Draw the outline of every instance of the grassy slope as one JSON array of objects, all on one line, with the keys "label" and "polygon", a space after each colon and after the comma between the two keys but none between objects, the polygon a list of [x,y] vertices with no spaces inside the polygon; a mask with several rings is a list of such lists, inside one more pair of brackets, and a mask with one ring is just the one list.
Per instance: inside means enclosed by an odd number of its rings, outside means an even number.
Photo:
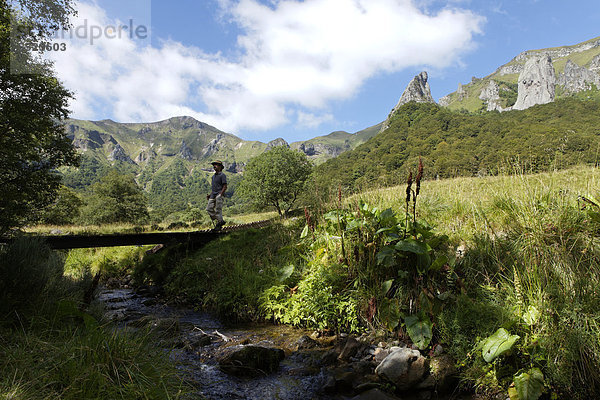
[{"label": "grassy slope", "polygon": [[[504,214],[497,208],[499,199],[512,198],[524,207],[530,205],[544,194],[563,197],[576,204],[579,196],[597,196],[600,189],[600,169],[586,166],[578,166],[566,170],[530,175],[519,175],[476,178],[458,178],[423,182],[418,207],[418,215],[436,226],[438,231],[449,235],[457,240],[472,237],[476,234],[501,231],[505,223]],[[382,208],[390,207],[401,214],[405,208],[405,185],[402,185],[361,193],[349,198],[348,202],[352,203],[362,199],[372,205]]]}]

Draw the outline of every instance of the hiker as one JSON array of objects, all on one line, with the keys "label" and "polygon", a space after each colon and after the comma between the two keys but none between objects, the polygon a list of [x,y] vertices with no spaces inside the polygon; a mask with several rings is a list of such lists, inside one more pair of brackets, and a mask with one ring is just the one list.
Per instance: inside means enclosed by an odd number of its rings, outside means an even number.
[{"label": "hiker", "polygon": [[221,161],[216,160],[211,163],[215,171],[215,172],[212,178],[212,186],[211,193],[207,195],[208,203],[206,209],[212,221],[217,221],[215,228],[215,230],[219,230],[225,223],[222,216],[223,196],[227,189],[227,184],[226,175],[222,172],[224,167]]}]

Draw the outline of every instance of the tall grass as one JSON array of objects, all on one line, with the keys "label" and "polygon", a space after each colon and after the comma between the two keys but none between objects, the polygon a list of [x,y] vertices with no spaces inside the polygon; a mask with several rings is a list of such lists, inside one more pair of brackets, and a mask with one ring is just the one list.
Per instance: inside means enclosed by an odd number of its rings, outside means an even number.
[{"label": "tall grass", "polygon": [[[520,209],[525,210],[532,204],[536,203],[541,197],[559,197],[576,206],[578,195],[597,193],[600,188],[600,169],[582,166],[566,170],[530,175],[520,174],[478,178],[458,178],[443,180],[426,181],[419,200],[418,217],[426,220],[436,226],[439,231],[460,240],[485,232],[491,233],[502,230],[508,215],[498,206],[503,202],[515,205],[515,211]],[[402,213],[404,209],[404,185],[363,192],[349,197],[346,202],[353,204],[362,199],[371,205],[383,208],[391,207],[394,211]]]},{"label": "tall grass", "polygon": [[200,308],[208,309],[233,320],[248,320],[259,319],[258,298],[264,289],[276,282],[282,268],[298,261],[299,256],[294,244],[300,230],[297,226],[285,226],[281,222],[262,229],[251,229],[239,232],[234,232],[221,239],[210,242],[200,251],[190,254],[186,258],[175,259],[164,252],[160,252],[147,258],[136,270],[137,279],[143,281],[160,279],[164,281],[168,293],[179,298],[183,298]]},{"label": "tall grass", "polygon": [[[64,255],[51,251],[40,239],[21,237],[11,245],[0,248],[0,358],[0,399],[168,399],[180,397],[183,387],[174,367],[160,350],[153,347],[150,336],[134,336],[98,325],[99,316],[94,317],[84,310],[83,295],[91,285],[90,273],[80,273],[74,267],[69,277],[64,275]],[[89,264],[82,269],[89,271]]]},{"label": "tall grass", "polygon": [[66,254],[64,269],[66,275],[78,279],[88,270],[94,275],[99,272],[105,277],[114,276],[119,277],[125,274],[132,272],[137,264],[141,262],[145,253],[151,246],[121,246],[117,247],[75,249],[69,250]]},{"label": "tall grass", "polygon": [[63,326],[57,329],[50,326],[44,328],[4,331],[0,337],[0,398],[11,399],[163,399],[172,399],[181,397],[184,387],[177,375],[174,366],[165,360],[165,355],[151,345],[150,338],[130,335],[100,328],[90,331],[83,327]]},{"label": "tall grass", "polygon": [[[600,256],[600,225],[597,219],[591,218],[579,196],[596,196],[600,188],[600,170],[588,166],[561,171],[531,175],[518,175],[481,178],[463,178],[425,182],[418,217],[433,223],[438,233],[450,235],[455,245],[466,244],[466,255],[455,268],[466,284],[468,300],[459,298],[455,308],[447,309],[438,320],[438,328],[443,339],[450,344],[451,351],[468,366],[464,376],[467,381],[490,389],[494,384],[499,388],[511,382],[494,370],[473,358],[472,351],[477,336],[485,337],[501,326],[522,337],[512,368],[540,367],[551,387],[563,396],[579,399],[595,398],[600,395]],[[347,200],[351,203],[361,198],[382,208],[391,207],[398,211],[404,208],[403,186],[362,193]],[[532,313],[537,317],[531,322]]]}]

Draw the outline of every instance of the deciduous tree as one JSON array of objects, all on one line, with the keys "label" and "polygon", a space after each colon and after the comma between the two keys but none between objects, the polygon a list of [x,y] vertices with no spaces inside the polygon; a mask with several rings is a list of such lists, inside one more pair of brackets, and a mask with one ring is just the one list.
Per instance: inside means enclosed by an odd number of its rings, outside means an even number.
[{"label": "deciduous tree", "polygon": [[278,146],[250,160],[245,169],[244,175],[237,192],[252,203],[260,207],[273,206],[281,216],[289,211],[303,189],[304,185],[312,170],[312,166],[305,154],[290,149],[284,146]]},{"label": "deciduous tree", "polygon": [[88,201],[83,213],[83,217],[86,222],[97,224],[122,222],[127,223],[142,223],[147,221],[149,217],[147,206],[147,200],[143,191],[136,183],[133,176],[119,174],[116,170],[112,170],[92,187],[93,195]]},{"label": "deciduous tree", "polygon": [[[22,224],[35,215],[37,211],[53,201],[60,184],[60,175],[56,172],[59,166],[77,164],[77,156],[60,122],[68,116],[68,101],[72,96],[53,75],[50,64],[35,58],[24,44],[33,38],[10,34],[21,26],[27,25],[35,30],[38,40],[42,40],[67,23],[69,14],[73,13],[69,0],[62,0],[58,2],[45,2],[33,0],[6,1],[0,0],[0,207],[0,236],[9,229]],[[20,71],[11,70],[11,59],[19,61]],[[37,73],[15,73],[26,71]]]}]

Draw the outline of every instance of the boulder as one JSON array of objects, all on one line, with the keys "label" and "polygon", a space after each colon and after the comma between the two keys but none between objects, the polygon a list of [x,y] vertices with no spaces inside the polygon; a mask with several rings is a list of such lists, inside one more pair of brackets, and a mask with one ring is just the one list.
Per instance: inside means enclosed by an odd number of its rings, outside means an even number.
[{"label": "boulder", "polygon": [[280,361],[284,359],[285,355],[283,350],[275,348],[270,348],[253,345],[248,345],[244,346],[236,346],[225,355],[218,360],[219,368],[226,373],[237,376],[256,376],[265,375],[273,372],[278,369]]},{"label": "boulder", "polygon": [[454,383],[457,377],[457,369],[454,360],[451,356],[444,354],[434,357],[429,360],[429,366],[430,374],[427,378],[417,385],[417,389],[431,389],[435,388],[438,393],[446,393],[454,389]]},{"label": "boulder", "polygon": [[319,343],[313,339],[306,335],[304,335],[297,340],[296,345],[296,350],[309,349],[311,349],[319,346]]},{"label": "boulder", "polygon": [[341,352],[338,357],[338,359],[344,361],[348,361],[352,357],[353,357],[358,353],[362,346],[360,342],[353,337],[349,336]]},{"label": "boulder", "polygon": [[381,378],[388,381],[396,386],[399,390],[406,390],[418,384],[423,378],[428,366],[427,361],[420,353],[419,351],[408,348],[399,348],[394,351],[385,358],[375,369],[375,373]]}]

